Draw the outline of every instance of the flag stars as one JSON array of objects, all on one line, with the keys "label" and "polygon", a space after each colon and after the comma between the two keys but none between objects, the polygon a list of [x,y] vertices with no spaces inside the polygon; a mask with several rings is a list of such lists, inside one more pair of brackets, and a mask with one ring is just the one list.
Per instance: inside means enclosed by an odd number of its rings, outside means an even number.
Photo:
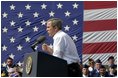
[{"label": "flag stars", "polygon": [[10,58],[14,59],[15,55],[12,54],[12,52],[9,56]]},{"label": "flag stars", "polygon": [[79,38],[75,35],[71,38],[75,41],[77,41],[77,38]]},{"label": "flag stars", "polygon": [[36,26],[33,28],[34,32],[38,32],[38,27]]},{"label": "flag stars", "polygon": [[54,17],[54,14],[56,14],[52,11],[49,13],[50,17]]},{"label": "flag stars", "polygon": [[10,6],[10,10],[15,10],[15,6],[13,4]]},{"label": "flag stars", "polygon": [[24,28],[20,27],[16,29],[18,29],[18,32],[22,32],[24,30],[22,29]]},{"label": "flag stars", "polygon": [[11,26],[15,26],[15,23],[17,23],[12,20],[11,23],[10,21]]},{"label": "flag stars", "polygon": [[3,45],[5,46],[2,46],[2,51],[7,51],[7,46]]},{"label": "flag stars", "polygon": [[73,6],[73,9],[77,9],[78,7],[78,5],[79,4],[75,3],[71,6]]},{"label": "flag stars", "polygon": [[67,25],[63,28],[65,28],[65,31],[69,31],[70,27]]},{"label": "flag stars", "polygon": [[13,37],[10,38],[10,43],[14,43],[15,42],[15,38]]},{"label": "flag stars", "polygon": [[4,62],[2,64],[3,67],[6,67],[7,64]]},{"label": "flag stars", "polygon": [[30,37],[26,37],[25,40],[26,42],[30,42],[31,37],[30,39]]},{"label": "flag stars", "polygon": [[57,8],[60,9],[62,9],[63,4],[59,3],[58,5],[57,3]]},{"label": "flag stars", "polygon": [[39,16],[39,13],[35,12],[34,14],[33,12],[34,18],[35,18]]},{"label": "flag stars", "polygon": [[31,22],[28,20],[25,22],[26,26],[30,26]]},{"label": "flag stars", "polygon": [[71,13],[68,11],[65,12],[65,17],[68,16],[69,17]]},{"label": "flag stars", "polygon": [[28,4],[25,6],[26,10],[30,10],[31,6]]},{"label": "flag stars", "polygon": [[5,12],[1,15],[3,15],[3,18],[7,18],[8,14]]},{"label": "flag stars", "polygon": [[23,16],[24,15],[20,12],[16,15],[18,15],[18,18],[22,18]]},{"label": "flag stars", "polygon": [[71,22],[73,22],[73,25],[78,25],[78,20],[75,19]]},{"label": "flag stars", "polygon": [[22,63],[20,61],[16,64],[19,66],[22,66]]},{"label": "flag stars", "polygon": [[41,7],[42,9],[46,9],[47,5],[46,4],[42,4]]},{"label": "flag stars", "polygon": [[46,23],[45,19],[44,21],[43,19],[41,22],[41,25],[45,25]]},{"label": "flag stars", "polygon": [[3,33],[7,33],[8,29],[8,28],[5,27],[1,30],[3,30]]},{"label": "flag stars", "polygon": [[24,46],[18,45],[17,48],[18,51],[21,51],[23,47]]}]

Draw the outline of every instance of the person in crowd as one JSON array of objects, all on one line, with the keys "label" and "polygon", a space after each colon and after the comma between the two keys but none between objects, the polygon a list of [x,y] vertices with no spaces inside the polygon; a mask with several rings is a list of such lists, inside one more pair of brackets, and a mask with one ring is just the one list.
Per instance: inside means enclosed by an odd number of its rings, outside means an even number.
[{"label": "person in crowd", "polygon": [[45,44],[42,45],[42,50],[49,53],[50,54],[56,57],[66,60],[68,64],[68,75],[72,77],[75,76],[80,76],[81,78],[82,74],[82,70],[80,69],[80,65],[77,63],[80,63],[80,59],[77,51],[76,46],[74,42],[70,36],[69,35],[62,31],[62,20],[58,18],[52,18],[48,20],[47,23],[47,27],[46,29],[49,35],[49,36],[53,37],[53,48],[50,48],[49,45]]},{"label": "person in crowd", "polygon": [[108,59],[108,68],[113,65],[114,65],[114,66],[116,70],[117,66],[114,62],[115,60],[113,56],[110,56]]},{"label": "person in crowd", "polygon": [[86,77],[91,77],[89,74],[88,66],[89,68],[89,66],[85,64],[84,66],[83,64],[82,73],[83,75],[81,76]]},{"label": "person in crowd", "polygon": [[89,67],[88,68],[90,76],[93,76],[94,74],[95,67],[94,69],[95,64],[94,60],[91,58],[90,57],[88,61],[89,63]]},{"label": "person in crowd", "polygon": [[8,71],[9,69],[14,67],[15,65],[13,63],[13,59],[9,57],[8,57],[6,61],[6,67],[3,67],[4,70],[1,71],[4,71],[5,75],[8,76]]},{"label": "person in crowd", "polygon": [[101,65],[99,70],[99,74],[96,75],[96,77],[109,77],[108,74],[108,72],[106,72],[106,69],[104,65]]},{"label": "person in crowd", "polygon": [[101,60],[99,59],[97,59],[95,63],[95,70],[92,72],[95,72],[91,74],[94,74],[95,77],[99,75],[99,70],[102,64]]},{"label": "person in crowd", "polygon": [[117,75],[117,70],[115,69],[115,65],[111,65],[109,68],[109,69],[108,73],[109,77],[116,77]]}]

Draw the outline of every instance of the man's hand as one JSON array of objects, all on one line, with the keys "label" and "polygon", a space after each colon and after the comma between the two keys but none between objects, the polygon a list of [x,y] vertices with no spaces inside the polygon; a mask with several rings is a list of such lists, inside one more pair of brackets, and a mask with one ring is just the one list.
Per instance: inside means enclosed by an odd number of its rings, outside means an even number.
[{"label": "man's hand", "polygon": [[42,46],[42,50],[49,53],[50,54],[54,53],[53,52],[53,51],[48,45],[44,43]]}]

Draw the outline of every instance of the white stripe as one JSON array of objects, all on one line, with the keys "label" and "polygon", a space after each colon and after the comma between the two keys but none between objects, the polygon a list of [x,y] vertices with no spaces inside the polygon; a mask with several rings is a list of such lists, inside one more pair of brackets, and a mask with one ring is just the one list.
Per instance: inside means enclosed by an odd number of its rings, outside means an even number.
[{"label": "white stripe", "polygon": [[102,9],[92,10],[94,9],[90,10],[84,10],[84,21],[88,21],[97,20],[102,20],[113,19],[117,19],[117,8],[108,8],[106,9]]},{"label": "white stripe", "polygon": [[117,63],[117,53],[101,53],[99,54],[83,54],[82,58],[83,64],[88,64],[88,59],[91,58],[95,61],[98,59],[100,59],[103,65],[108,65],[108,59],[110,56],[114,56],[115,62],[116,65]]},{"label": "white stripe", "polygon": [[104,42],[114,42],[115,41],[116,43],[117,39],[117,30],[110,30],[108,31],[102,31],[88,32],[84,32],[83,35],[83,43],[91,43]]}]

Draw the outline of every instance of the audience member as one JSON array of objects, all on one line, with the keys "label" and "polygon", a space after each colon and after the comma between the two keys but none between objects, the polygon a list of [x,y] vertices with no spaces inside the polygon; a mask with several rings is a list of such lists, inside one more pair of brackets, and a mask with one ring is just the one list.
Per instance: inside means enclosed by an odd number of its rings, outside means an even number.
[{"label": "audience member", "polygon": [[104,65],[101,65],[99,70],[99,74],[95,77],[109,77],[108,74],[108,72],[106,72],[106,69]]},{"label": "audience member", "polygon": [[3,70],[7,78],[8,74],[8,71],[9,69],[14,67],[13,63],[13,59],[9,57],[8,57],[6,61],[6,67],[1,67],[3,68],[2,72]]},{"label": "audience member", "polygon": [[108,73],[109,77],[113,77],[117,76],[117,70],[115,70],[115,65],[111,65],[109,68],[109,69]]},{"label": "audience member", "polygon": [[83,65],[82,73],[83,75],[81,76],[86,77],[91,77],[89,74],[88,65],[84,64],[86,65]]}]

